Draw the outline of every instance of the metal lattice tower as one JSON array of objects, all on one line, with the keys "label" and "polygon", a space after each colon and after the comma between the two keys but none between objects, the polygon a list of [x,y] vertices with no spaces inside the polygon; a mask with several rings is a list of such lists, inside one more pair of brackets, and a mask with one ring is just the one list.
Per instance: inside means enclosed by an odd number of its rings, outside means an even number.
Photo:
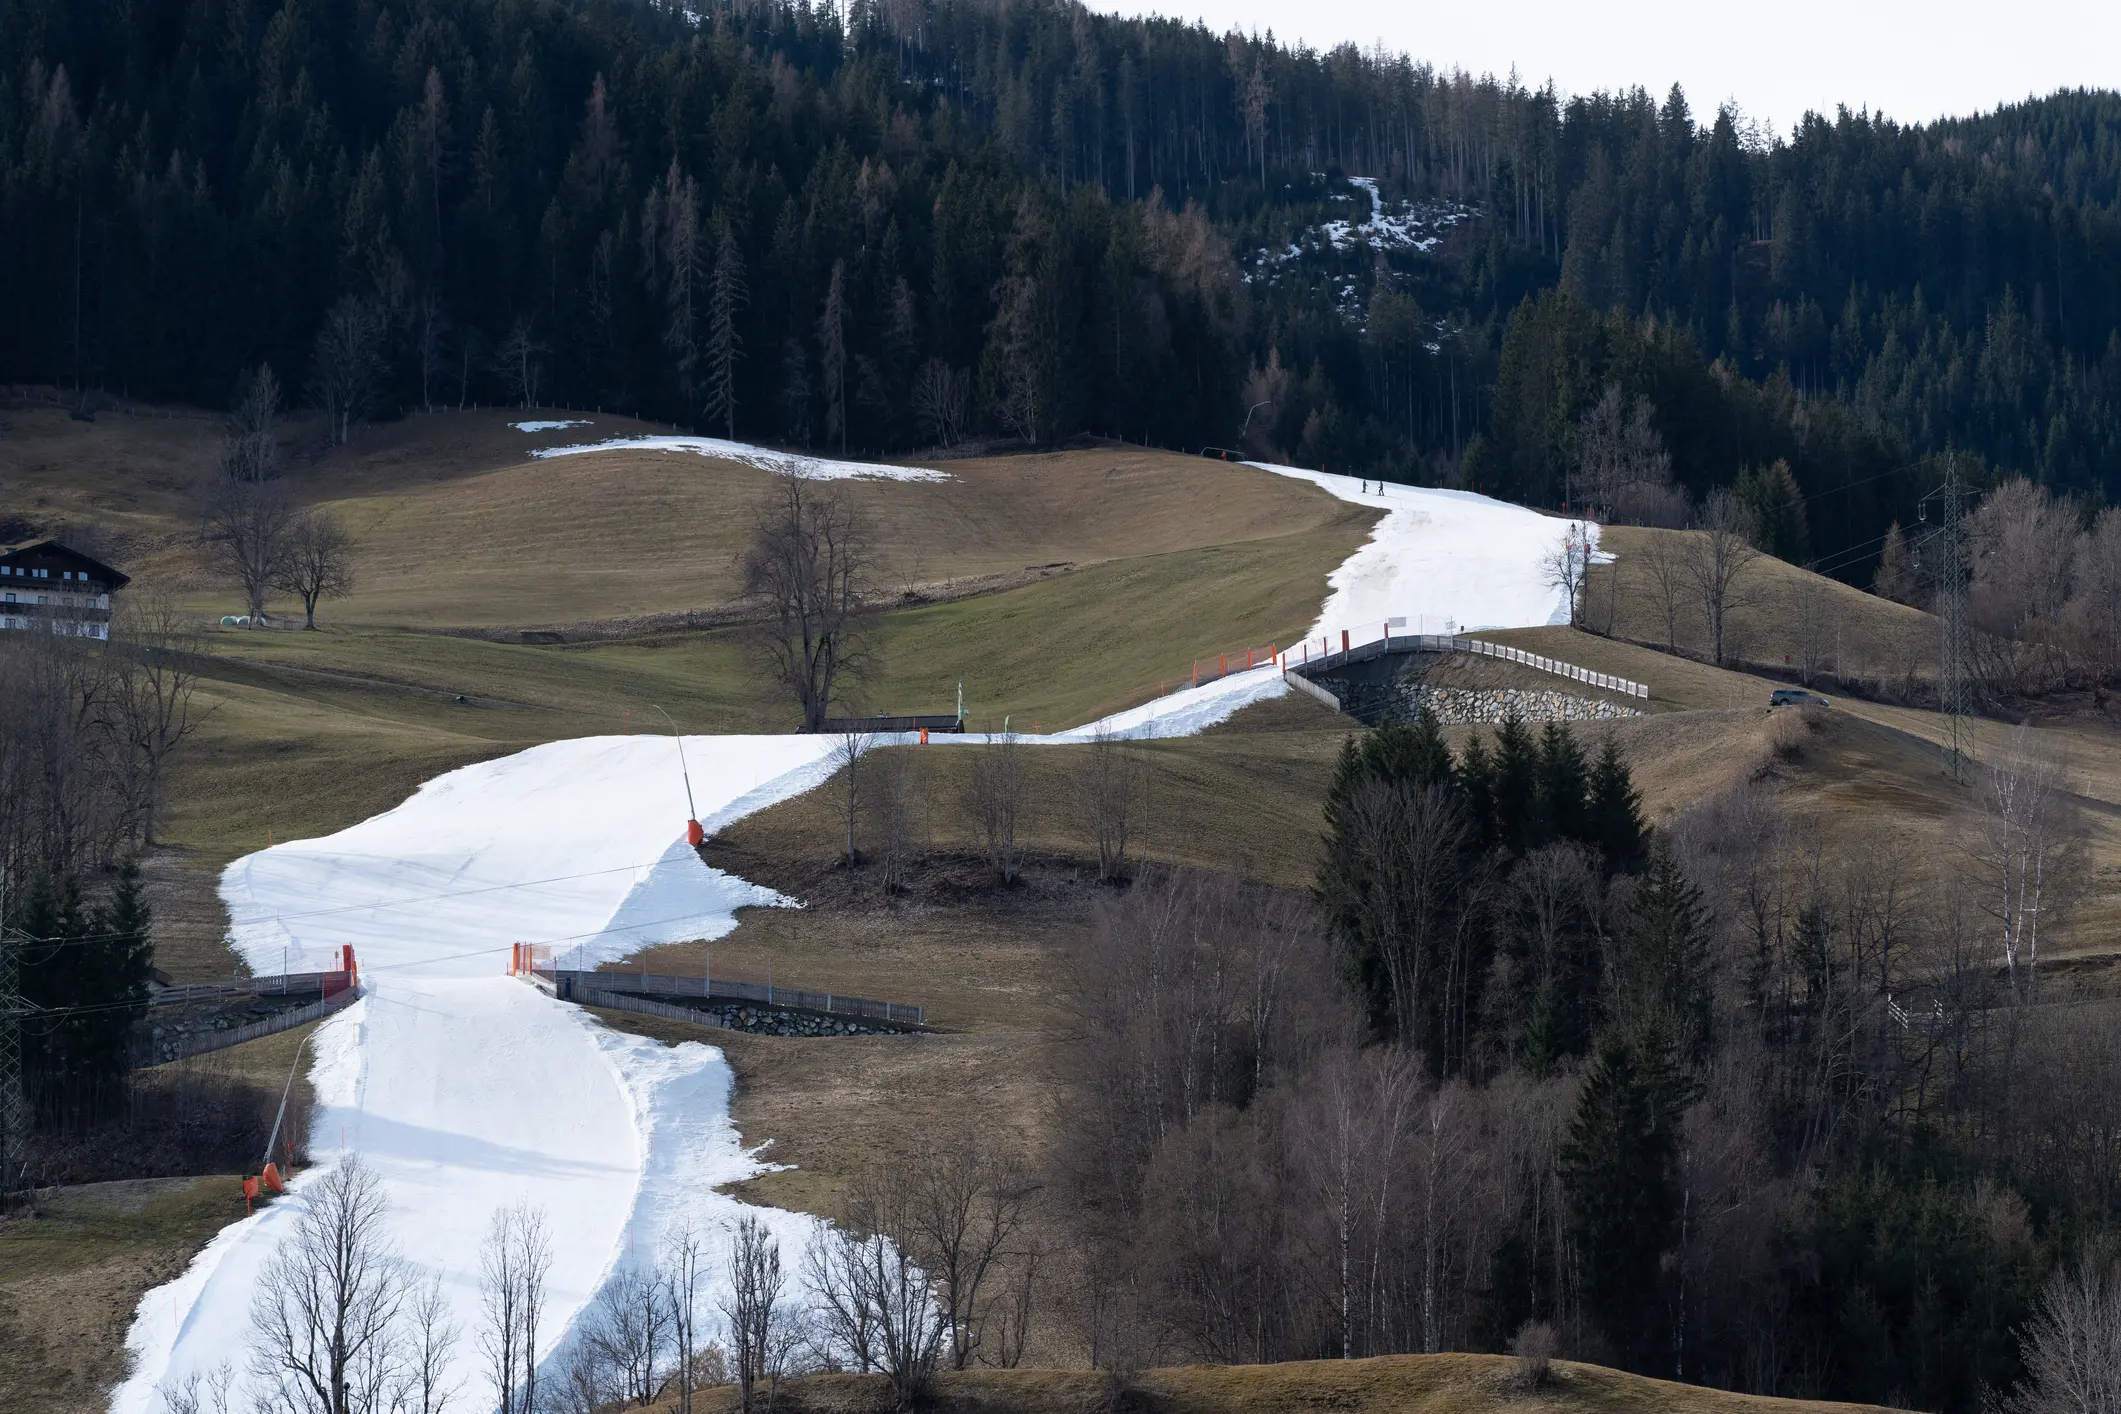
[{"label": "metal lattice tower", "polygon": [[1953,780],[1963,782],[1972,757],[1971,696],[1967,633],[1967,570],[1960,486],[1956,472],[1956,456],[1948,456],[1942,498],[1942,520],[1935,549],[1938,583],[1938,614],[1941,630],[1939,692],[1939,709],[1945,718],[1947,769]]}]

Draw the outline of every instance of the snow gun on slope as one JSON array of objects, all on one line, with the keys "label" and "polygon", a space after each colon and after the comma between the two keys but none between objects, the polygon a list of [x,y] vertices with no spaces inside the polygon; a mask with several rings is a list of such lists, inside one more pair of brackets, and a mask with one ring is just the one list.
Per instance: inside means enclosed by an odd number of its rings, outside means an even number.
[{"label": "snow gun on slope", "polygon": [[689,769],[685,760],[682,737],[666,710],[656,706],[656,710],[663,715],[671,727],[678,750],[688,803],[688,818],[686,822],[686,837],[688,845],[696,849],[704,842],[703,828],[697,818],[697,812],[689,779]]},{"label": "snow gun on slope", "polygon": [[[274,1148],[282,1143],[280,1136],[291,1095],[292,1083],[299,1066],[303,1050],[315,1033],[313,1028],[298,1043],[272,1130],[268,1139],[259,1174],[242,1178],[241,1185],[248,1217],[255,1202],[268,1193],[278,1195],[285,1192],[286,1181],[293,1177],[292,1135],[284,1144],[285,1175],[273,1158]],[[347,988],[359,987],[358,965],[352,944],[342,945],[342,966]]]}]

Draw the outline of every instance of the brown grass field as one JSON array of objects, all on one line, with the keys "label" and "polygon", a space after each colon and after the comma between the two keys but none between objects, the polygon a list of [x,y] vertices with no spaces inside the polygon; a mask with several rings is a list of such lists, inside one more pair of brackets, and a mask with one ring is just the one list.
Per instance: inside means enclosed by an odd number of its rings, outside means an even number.
[{"label": "brown grass field", "polygon": [[[1273,1414],[1301,1410],[1332,1410],[1355,1414],[1467,1414],[1471,1411],[1510,1411],[1514,1414],[1787,1414],[1838,1414],[1872,1407],[1741,1395],[1627,1374],[1601,1367],[1557,1360],[1549,1384],[1535,1390],[1520,1389],[1509,1358],[1464,1353],[1244,1366],[1193,1366],[1152,1370],[1121,1376],[1078,1369],[975,1370],[941,1375],[931,1405],[945,1414],[1102,1414],[1113,1409],[1151,1414]],[[881,1414],[892,1407],[880,1376],[816,1376],[782,1385],[777,1406],[797,1414]],[[733,1403],[706,1404],[716,1414],[735,1407]]]},{"label": "brown grass field", "polygon": [[[159,963],[187,979],[231,971],[214,881],[225,862],[275,840],[327,833],[393,806],[425,776],[549,739],[657,727],[661,706],[690,731],[787,730],[793,717],[736,628],[670,629],[533,645],[496,630],[600,623],[729,605],[735,553],[764,473],[690,455],[629,451],[533,462],[531,446],[652,429],[601,417],[595,427],[533,437],[506,427],[524,414],[483,411],[408,419],[288,472],[301,499],[337,508],[361,539],[358,592],[325,607],[323,632],[207,630],[200,729],[176,762],[162,848],[150,858]],[[1295,637],[1315,616],[1328,572],[1367,536],[1370,516],[1294,481],[1192,458],[1118,447],[941,464],[952,484],[856,482],[848,488],[881,531],[886,588],[927,594],[880,616],[858,700],[864,710],[947,710],[962,681],[976,728],[1069,726],[1148,698],[1200,655]],[[885,903],[864,871],[841,867],[834,784],[741,821],[712,844],[715,863],[806,900],[804,910],[752,910],[712,950],[713,971],[927,1004],[935,1035],[803,1041],[605,1014],[613,1026],[721,1045],[735,1072],[738,1128],[784,1167],[744,1186],[746,1197],[834,1216],[851,1177],[938,1126],[973,1122],[1033,1150],[1048,1137],[1058,1096],[1046,1047],[1066,1025],[1066,956],[1099,905],[1069,787],[1080,748],[1033,748],[1028,882],[1005,892],[984,886],[957,801],[969,755],[928,747],[932,863],[911,900]],[[1649,532],[1613,529],[1588,596],[1620,638],[1547,627],[1493,637],[1651,685],[1649,715],[1577,730],[1625,748],[1653,820],[1741,784],[1768,790],[1837,854],[1894,844],[1951,858],[1974,797],[1944,776],[1935,715],[1841,697],[1792,752],[1772,750],[1767,678],[1620,641],[1663,641],[1662,618],[1635,573]],[[113,1373],[130,1304],[226,1220],[228,1178],[65,1194],[41,1218],[0,1227],[0,1390],[38,1391],[25,1409],[85,1408]],[[0,509],[46,528],[88,527],[123,567],[202,614],[235,609],[236,593],[201,563],[187,486],[211,470],[219,424],[201,415],[106,415],[90,426],[37,407],[7,409],[0,435]],[[1550,1392],[1514,1394],[1489,1358],[1454,1356],[1241,1370],[1153,1370],[1118,1392],[1101,1376],[1071,1371],[978,1372],[945,1380],[938,1407],[972,1410],[1450,1409],[1473,1404],[1644,1411],[1782,1405],[1576,1367]],[[1155,786],[1135,854],[1303,889],[1315,875],[1324,788],[1352,722],[1292,694],[1196,738],[1143,746]],[[1764,560],[1735,635],[1742,659],[1771,664],[1792,648],[1796,600],[1830,604],[1845,673],[1879,676],[1928,631],[1926,616]],[[2105,720],[2077,715],[2044,726],[2067,750],[2089,827],[2087,896],[2057,948],[2100,956],[2121,903],[2121,739]],[[874,1386],[824,1378],[792,1390],[790,1408],[875,1408]],[[648,954],[652,968],[696,972],[706,949],[689,943]],[[1032,1354],[1050,1365],[1081,1359],[1060,1335],[1042,1332]],[[296,1033],[254,1044],[285,1070]],[[1976,749],[1993,753],[2009,728],[1981,723]]]}]

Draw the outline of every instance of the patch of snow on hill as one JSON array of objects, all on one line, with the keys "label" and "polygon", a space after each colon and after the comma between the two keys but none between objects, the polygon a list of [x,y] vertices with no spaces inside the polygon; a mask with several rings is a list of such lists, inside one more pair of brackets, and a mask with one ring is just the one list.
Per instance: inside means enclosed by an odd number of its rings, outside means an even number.
[{"label": "patch of snow on hill", "polygon": [[[1254,461],[1255,468],[1310,482],[1342,500],[1386,510],[1368,542],[1328,576],[1330,593],[1310,637],[1328,636],[1336,649],[1342,628],[1358,643],[1381,636],[1387,620],[1405,618],[1398,632],[1443,634],[1568,623],[1567,595],[1548,582],[1547,565],[1575,523],[1472,492],[1400,485]],[[1595,548],[1598,526],[1585,524]]]},{"label": "patch of snow on hill", "polygon": [[590,419],[568,419],[564,420],[527,421],[511,423],[511,427],[522,432],[533,433],[593,425]]},{"label": "patch of snow on hill", "polygon": [[743,463],[769,472],[791,474],[813,480],[867,479],[930,482],[955,480],[949,474],[932,469],[820,458],[711,437],[675,435],[652,435],[532,450],[532,457],[543,458],[623,450],[650,450],[685,453]]}]

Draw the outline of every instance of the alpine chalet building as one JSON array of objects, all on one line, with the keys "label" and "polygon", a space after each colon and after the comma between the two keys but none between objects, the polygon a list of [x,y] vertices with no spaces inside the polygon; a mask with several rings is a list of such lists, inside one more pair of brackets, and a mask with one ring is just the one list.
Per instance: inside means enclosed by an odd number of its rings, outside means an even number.
[{"label": "alpine chalet building", "polygon": [[0,547],[0,630],[40,629],[63,635],[108,640],[112,595],[130,583],[129,577],[86,555],[50,539]]}]

